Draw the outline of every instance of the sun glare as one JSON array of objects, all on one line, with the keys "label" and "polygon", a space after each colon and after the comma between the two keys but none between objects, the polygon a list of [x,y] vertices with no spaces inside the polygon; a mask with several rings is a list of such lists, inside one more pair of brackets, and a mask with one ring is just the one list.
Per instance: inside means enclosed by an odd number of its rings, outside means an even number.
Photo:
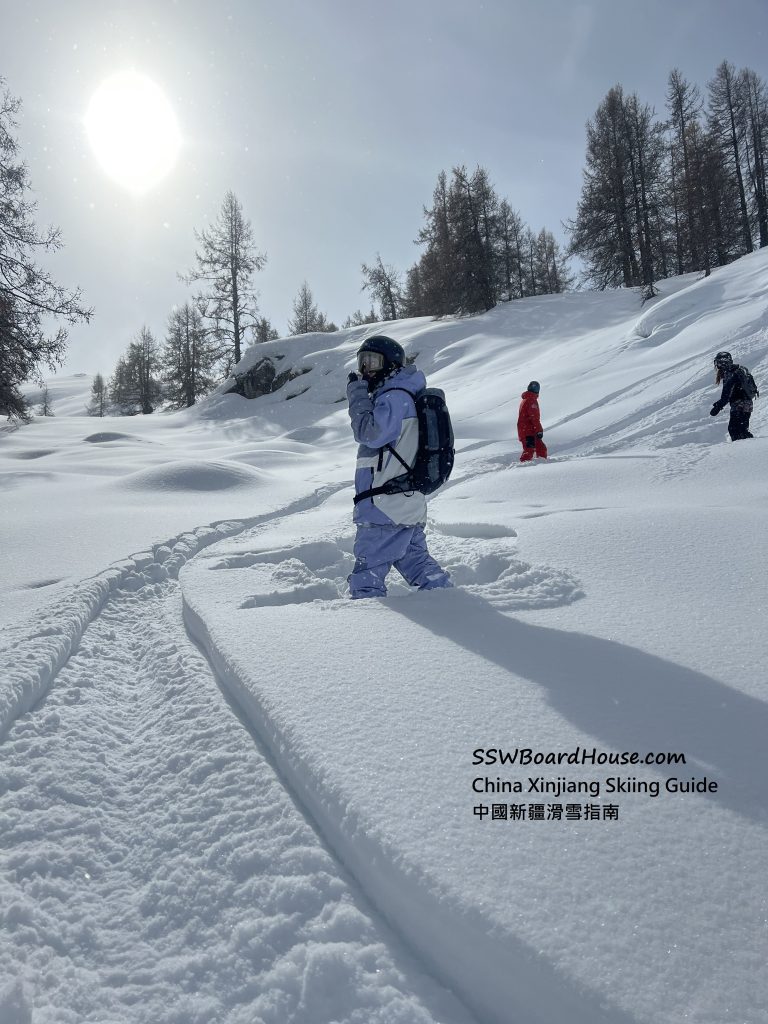
[{"label": "sun glare", "polygon": [[145,193],[165,177],[172,169],[177,159],[181,138],[175,114],[168,100],[160,88],[148,78],[135,72],[130,71],[116,74],[105,80],[92,96],[85,117],[85,126],[90,143],[100,163],[108,175],[135,195]]}]

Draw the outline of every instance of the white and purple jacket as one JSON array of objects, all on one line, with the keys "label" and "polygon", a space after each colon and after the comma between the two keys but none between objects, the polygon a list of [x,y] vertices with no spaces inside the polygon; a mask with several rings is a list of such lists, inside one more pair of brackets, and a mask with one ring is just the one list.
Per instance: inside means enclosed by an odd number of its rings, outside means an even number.
[{"label": "white and purple jacket", "polygon": [[[382,485],[404,472],[403,465],[385,446],[390,444],[408,465],[412,465],[418,446],[418,425],[413,397],[426,387],[425,375],[414,366],[405,366],[389,377],[370,395],[365,380],[353,381],[346,387],[353,435],[359,446],[355,477],[355,489],[357,494]],[[354,507],[354,523],[383,526],[424,524],[426,520],[426,498],[420,491],[379,495],[361,501]]]}]

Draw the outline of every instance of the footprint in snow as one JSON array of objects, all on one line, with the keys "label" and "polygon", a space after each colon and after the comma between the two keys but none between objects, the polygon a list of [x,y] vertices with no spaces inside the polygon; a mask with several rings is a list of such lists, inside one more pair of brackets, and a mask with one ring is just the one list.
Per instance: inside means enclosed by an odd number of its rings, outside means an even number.
[{"label": "footprint in snow", "polygon": [[579,583],[568,571],[542,565],[532,565],[517,557],[516,530],[502,525],[461,523],[457,524],[435,524],[430,531],[430,550],[450,573],[455,585],[481,597],[502,611],[518,611],[563,606],[583,596]]},{"label": "footprint in snow", "polygon": [[[428,533],[431,552],[450,573],[455,585],[485,599],[501,611],[515,611],[555,607],[571,603],[583,595],[578,581],[567,571],[543,565],[532,565],[517,557],[516,532],[510,527],[496,524],[460,522],[431,524]],[[245,570],[247,574],[247,597],[239,604],[242,609],[281,606],[347,598],[346,580],[353,567],[352,535],[345,534],[336,541],[305,542],[294,547],[276,547],[260,551],[234,552],[218,560],[210,567],[215,570]],[[394,569],[388,578],[389,597],[400,597],[412,591]]]}]

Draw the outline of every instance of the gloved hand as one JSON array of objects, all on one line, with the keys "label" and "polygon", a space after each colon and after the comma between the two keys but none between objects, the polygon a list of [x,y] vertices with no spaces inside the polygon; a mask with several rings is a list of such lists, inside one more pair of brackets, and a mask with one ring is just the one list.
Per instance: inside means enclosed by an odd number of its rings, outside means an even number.
[{"label": "gloved hand", "polygon": [[348,375],[348,383],[356,382],[360,379],[357,373],[351,371]]},{"label": "gloved hand", "polygon": [[526,436],[525,443],[525,448],[535,448],[535,440],[533,436]]},{"label": "gloved hand", "polygon": [[537,431],[536,437],[537,439],[542,440],[543,438],[543,431],[539,431],[538,433]]},{"label": "gloved hand", "polygon": [[349,373],[347,388],[346,390],[347,398],[350,403],[355,399],[363,395],[368,396],[368,385],[367,381],[356,374]]},{"label": "gloved hand", "polygon": [[710,411],[710,416],[717,416],[719,413],[721,408],[716,402],[712,407]]}]

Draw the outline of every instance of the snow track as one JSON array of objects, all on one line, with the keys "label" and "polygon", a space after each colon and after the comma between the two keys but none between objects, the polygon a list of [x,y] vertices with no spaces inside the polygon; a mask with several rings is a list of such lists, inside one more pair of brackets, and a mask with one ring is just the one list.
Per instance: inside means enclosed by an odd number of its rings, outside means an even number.
[{"label": "snow track", "polygon": [[0,1020],[5,1024],[115,1024],[129,1021],[144,1024],[335,1022],[392,1024],[469,1023],[468,1014],[421,970],[399,941],[373,917],[362,896],[319,839],[282,784],[267,756],[228,706],[205,658],[189,639],[182,622],[178,566],[211,541],[236,532],[246,524],[228,523],[194,532],[112,569],[79,588],[66,620],[21,639],[27,655],[4,707],[17,718],[7,721],[0,771],[0,830],[4,869],[0,882],[0,921],[12,940],[0,946]]},{"label": "snow track", "polygon": [[69,593],[36,616],[31,625],[17,625],[8,631],[0,651],[0,741],[16,717],[31,708],[47,691],[57,673],[74,650],[88,625],[100,612],[109,598],[121,589],[136,590],[146,584],[176,577],[186,561],[210,544],[283,514],[291,514],[313,507],[325,499],[336,488],[325,487],[281,510],[241,521],[225,520],[184,533],[110,566],[102,572],[82,582]]}]

